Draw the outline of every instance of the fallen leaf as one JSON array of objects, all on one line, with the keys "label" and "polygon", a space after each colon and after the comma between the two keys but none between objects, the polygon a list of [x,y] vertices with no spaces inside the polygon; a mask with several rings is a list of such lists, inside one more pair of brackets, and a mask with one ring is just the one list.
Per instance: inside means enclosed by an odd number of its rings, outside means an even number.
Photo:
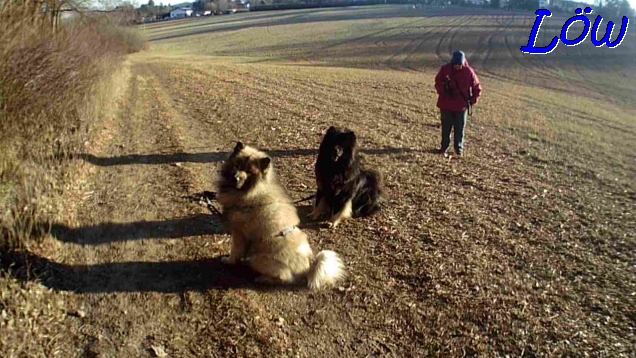
[{"label": "fallen leaf", "polygon": [[168,357],[168,356],[163,346],[154,346],[154,345],[151,347],[157,358],[163,358]]}]

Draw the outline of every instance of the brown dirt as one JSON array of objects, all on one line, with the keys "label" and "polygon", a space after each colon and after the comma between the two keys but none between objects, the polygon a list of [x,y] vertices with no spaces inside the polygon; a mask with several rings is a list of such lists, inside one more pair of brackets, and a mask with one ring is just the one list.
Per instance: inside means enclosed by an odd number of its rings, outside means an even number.
[{"label": "brown dirt", "polygon": [[[85,187],[73,197],[81,199],[75,219],[58,223],[33,257],[48,269],[38,282],[53,290],[42,294],[53,303],[57,326],[41,324],[53,332],[39,340],[51,347],[49,355],[97,357],[142,357],[166,354],[171,357],[249,356],[278,357],[569,356],[634,357],[636,311],[635,246],[633,209],[636,196],[633,155],[618,146],[595,150],[585,142],[570,146],[562,141],[576,135],[560,127],[539,128],[547,116],[572,109],[555,99],[551,89],[528,87],[524,99],[511,95],[511,79],[485,78],[485,96],[467,129],[467,157],[446,159],[432,153],[438,146],[438,118],[432,86],[435,67],[413,72],[273,64],[242,64],[197,58],[184,65],[182,58],[162,58],[144,54],[131,58],[129,80],[115,119],[104,121],[88,152],[79,156],[86,164]],[[358,133],[367,165],[380,169],[387,185],[388,207],[377,217],[347,221],[334,231],[306,224],[314,249],[333,249],[343,256],[350,275],[341,287],[318,292],[295,289],[267,289],[254,285],[249,270],[222,266],[220,257],[229,253],[229,236],[223,233],[218,220],[195,198],[204,190],[211,190],[218,166],[238,139],[271,153],[283,183],[296,200],[311,194],[314,187],[313,168],[317,147],[325,130],[331,124],[347,126]],[[634,140],[634,125],[620,116],[621,108],[611,113],[628,131],[575,122],[574,131],[608,131],[618,138]],[[419,46],[415,42],[391,62],[415,65],[408,57]],[[528,115],[526,101],[545,100],[540,109]],[[536,70],[552,76],[555,68]],[[14,352],[19,345],[5,342]],[[303,217],[308,207],[298,207]]]}]

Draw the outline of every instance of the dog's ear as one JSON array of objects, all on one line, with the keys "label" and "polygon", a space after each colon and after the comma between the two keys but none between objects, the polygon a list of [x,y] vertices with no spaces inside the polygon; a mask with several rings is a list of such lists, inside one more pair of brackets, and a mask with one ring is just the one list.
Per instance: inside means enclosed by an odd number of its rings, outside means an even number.
[{"label": "dog's ear", "polygon": [[349,144],[353,147],[354,147],[357,141],[357,139],[354,131],[349,131],[346,133],[346,137]]},{"label": "dog's ear", "polygon": [[239,153],[241,151],[245,148],[245,145],[240,141],[238,141],[235,146],[233,152],[235,154]]},{"label": "dog's ear", "polygon": [[337,128],[336,130],[335,126],[330,126],[327,131],[327,134],[333,134],[337,132]]},{"label": "dog's ear", "polygon": [[271,160],[269,157],[265,157],[258,160],[258,165],[262,173],[266,173],[269,169],[270,168]]}]

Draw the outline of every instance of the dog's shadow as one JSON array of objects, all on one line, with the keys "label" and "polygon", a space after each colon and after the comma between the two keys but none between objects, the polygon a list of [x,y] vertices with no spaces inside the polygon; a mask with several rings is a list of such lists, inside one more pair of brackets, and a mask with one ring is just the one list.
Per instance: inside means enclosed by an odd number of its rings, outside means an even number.
[{"label": "dog's shadow", "polygon": [[223,290],[227,289],[246,288],[263,292],[290,291],[299,291],[306,290],[305,282],[289,285],[272,285],[257,283],[258,274],[250,268],[243,264],[229,265],[222,262],[220,257],[187,261],[143,262],[123,262],[88,265],[69,265],[55,262],[51,260],[31,254],[24,254],[14,257],[3,256],[0,261],[4,264],[10,262],[14,264],[3,268],[12,276],[23,281],[37,281],[47,287],[55,290],[94,294],[121,292],[138,292],[181,293],[191,291]]},{"label": "dog's shadow", "polygon": [[[29,253],[19,255],[0,253],[0,268],[4,268],[11,276],[24,281],[37,281],[47,287],[55,290],[94,294],[118,292],[140,292],[181,293],[189,291],[203,291],[218,289],[246,288],[263,292],[288,291],[298,291],[307,290],[304,280],[292,285],[271,285],[255,282],[259,274],[245,264],[228,265],[222,262],[222,256],[192,260],[174,261],[147,261],[111,262],[85,265],[65,264]],[[88,227],[72,228],[59,224],[53,224],[51,230],[54,237],[63,242],[70,242],[84,246],[102,245],[117,241],[127,241],[151,238],[175,238],[214,234],[228,234],[218,216],[197,214],[193,216],[162,221],[123,223],[106,223]],[[310,204],[298,207],[302,228],[315,228],[320,226],[322,222],[312,222],[307,217],[313,208]],[[199,200],[206,192],[193,195],[193,200]]]}]

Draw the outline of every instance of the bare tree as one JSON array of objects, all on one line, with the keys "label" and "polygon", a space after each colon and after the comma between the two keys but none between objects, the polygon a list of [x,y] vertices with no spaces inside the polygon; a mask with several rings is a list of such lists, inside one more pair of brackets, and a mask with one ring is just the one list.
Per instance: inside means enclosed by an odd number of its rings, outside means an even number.
[{"label": "bare tree", "polygon": [[28,21],[34,26],[45,26],[49,27],[54,31],[59,25],[62,13],[75,11],[78,12],[87,10],[91,0],[0,0],[0,20],[3,24],[12,23],[17,23],[23,21]]},{"label": "bare tree", "polygon": [[218,11],[218,8],[217,4],[211,1],[210,2],[206,2],[204,5],[204,11],[210,11],[214,13]]},{"label": "bare tree", "polygon": [[214,0],[214,2],[217,6],[218,11],[226,11],[228,8],[228,0]]}]

